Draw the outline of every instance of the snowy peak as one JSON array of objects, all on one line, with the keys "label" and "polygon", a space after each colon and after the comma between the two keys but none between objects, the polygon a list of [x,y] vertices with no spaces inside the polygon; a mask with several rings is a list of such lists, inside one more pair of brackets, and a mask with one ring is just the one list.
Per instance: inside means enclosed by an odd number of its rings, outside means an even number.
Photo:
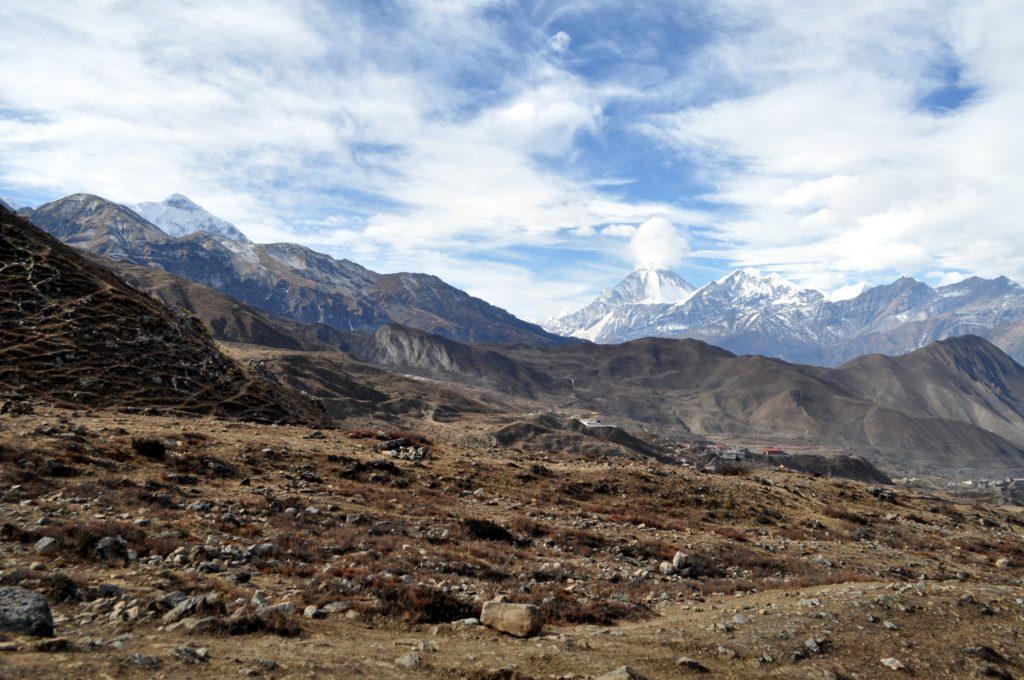
[{"label": "snowy peak", "polygon": [[603,292],[599,299],[612,307],[628,304],[674,304],[687,300],[696,289],[693,285],[671,271],[652,267],[644,267],[633,272],[611,290]]},{"label": "snowy peak", "polygon": [[740,302],[775,305],[812,304],[822,301],[824,297],[820,292],[809,289],[803,289],[779,275],[772,273],[763,276],[757,269],[746,268],[738,270],[705,286],[697,294],[709,293],[727,296],[733,304]]},{"label": "snowy peak", "polygon": [[199,232],[204,232],[216,237],[246,243],[250,242],[248,238],[232,224],[211,214],[182,194],[173,194],[162,202],[151,202],[141,203],[131,207],[134,211],[172,236],[179,237]]}]

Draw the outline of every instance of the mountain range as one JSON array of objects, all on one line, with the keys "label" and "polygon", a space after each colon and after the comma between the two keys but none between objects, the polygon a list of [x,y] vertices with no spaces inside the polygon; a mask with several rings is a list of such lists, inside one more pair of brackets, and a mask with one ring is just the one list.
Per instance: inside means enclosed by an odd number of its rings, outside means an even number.
[{"label": "mountain range", "polygon": [[137,207],[181,236],[169,234],[135,210],[93,195],[76,194],[21,212],[41,228],[70,245],[89,253],[163,270],[220,291],[262,310],[304,323],[322,324],[344,330],[374,330],[387,323],[399,323],[464,342],[555,344],[571,342],[447,284],[436,276],[413,273],[379,274],[348,260],[335,258],[294,243],[256,244],[234,237],[241,234],[232,225],[212,217],[183,196],[175,195],[162,204],[142,204]]},{"label": "mountain range", "polygon": [[[828,450],[866,455],[891,470],[966,476],[981,473],[1001,475],[1024,471],[1024,369],[998,348],[977,335],[934,342],[909,354],[893,357],[870,354],[833,369],[791,363],[755,355],[741,356],[693,339],[644,339],[615,344],[531,345],[469,345],[407,327],[388,324],[371,333],[345,331],[321,325],[302,325],[258,310],[218,292],[155,269],[96,258],[138,288],[194,313],[222,340],[280,349],[267,357],[280,381],[325,399],[334,414],[351,412],[353,408],[398,408],[396,401],[367,397],[402,382],[401,391],[430,401],[429,412],[534,412],[552,409],[561,412],[598,412],[626,427],[662,432],[672,436],[737,437],[747,443],[789,443],[806,450]],[[385,370],[367,377],[365,364]],[[419,382],[401,376],[419,376]]]},{"label": "mountain range", "polygon": [[836,366],[868,353],[903,354],[945,338],[971,333],[988,339],[1017,359],[1024,361],[1024,288],[1007,278],[985,279],[975,277],[937,288],[905,276],[890,284],[865,289],[849,299],[833,300],[818,291],[802,288],[777,275],[744,268],[698,288],[669,270],[642,267],[583,308],[552,319],[541,328],[424,273],[379,274],[347,259],[338,259],[294,243],[254,244],[231,223],[216,217],[178,193],[159,203],[141,203],[129,208],[89,194],[76,194],[19,213],[61,240],[89,253],[159,269],[224,293],[255,308],[304,324],[317,324],[346,331],[372,331],[395,323],[464,343],[549,345],[578,341],[617,343],[648,337],[700,339],[738,354],[760,354],[799,363]]},{"label": "mountain range", "polygon": [[638,270],[584,308],[556,317],[545,324],[549,331],[602,343],[618,343],[645,337],[698,338],[738,353],[772,356],[796,362],[835,366],[868,353],[902,354],[926,345],[932,341],[965,334],[975,334],[988,338],[1019,360],[1024,360],[1024,287],[1004,277],[989,279],[972,277],[951,285],[933,287],[905,276],[890,284],[865,289],[850,299],[833,301],[817,290],[803,289],[775,274],[763,275],[752,269],[739,270],[697,289],[670,271],[646,268]]},{"label": "mountain range", "polygon": [[[335,418],[362,413],[387,418],[413,411],[439,421],[465,414],[602,412],[625,427],[671,437],[710,437],[758,445],[777,442],[804,450],[862,454],[890,469],[912,474],[930,472],[955,476],[1016,474],[1024,470],[1024,368],[991,343],[974,335],[943,340],[898,357],[866,356],[830,369],[755,355],[742,356],[699,340],[647,338],[615,344],[571,343],[471,344],[384,320],[373,329],[353,330],[291,320],[164,269],[64,248],[54,241],[50,247],[14,248],[5,259],[24,264],[48,253],[63,257],[40,271],[84,271],[118,293],[119,307],[93,310],[90,291],[60,293],[59,304],[71,310],[69,327],[10,344],[7,350],[38,358],[39,362],[7,361],[18,371],[2,377],[11,390],[49,391],[65,400],[109,400],[130,385],[139,402],[189,402],[190,394],[161,397],[196,380],[188,366],[217,366],[211,388],[194,390],[205,408],[213,408],[215,386],[224,382],[247,400],[279,391],[276,404],[300,390],[319,397]],[[70,204],[42,207],[33,213],[37,220],[95,250],[119,255],[127,249],[133,260],[163,248],[181,249],[187,264],[196,245],[258,254],[259,261],[277,262],[289,245],[256,246],[198,233],[174,239],[129,209],[89,197],[74,197]],[[710,315],[715,295],[761,300],[761,304],[797,307],[814,302],[816,296],[747,272],[696,291],[676,279],[645,271],[606,303],[636,299],[635,306],[677,306],[665,300],[688,295],[686,304],[700,299]],[[254,392],[230,360],[201,358],[216,353],[195,329],[186,331],[180,313],[161,308],[154,298],[195,315],[218,340],[244,344],[243,357],[254,360],[269,386]],[[10,298],[5,323],[21,332],[44,325],[23,316],[32,311]],[[324,277],[347,263],[313,253],[326,272],[311,271],[307,262],[293,262],[293,270]],[[86,333],[71,348],[54,350],[46,344],[69,333]],[[45,244],[47,239],[23,221],[14,225],[24,238]],[[83,215],[77,232],[59,218],[77,210]],[[577,437],[558,430],[540,438],[544,442],[569,441]],[[884,319],[890,306],[862,302],[864,307]],[[365,270],[350,262],[350,281]],[[96,263],[118,275],[99,276]],[[536,436],[536,427],[523,427],[524,436]],[[116,317],[134,320],[117,328]],[[144,303],[150,306],[143,314],[132,310]],[[98,391],[98,379],[114,382]]]}]

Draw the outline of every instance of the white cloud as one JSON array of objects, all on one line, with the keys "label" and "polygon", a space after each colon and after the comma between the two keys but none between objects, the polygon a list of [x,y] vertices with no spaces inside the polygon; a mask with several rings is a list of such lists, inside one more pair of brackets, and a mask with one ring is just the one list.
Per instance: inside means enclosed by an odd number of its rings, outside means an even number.
[{"label": "white cloud", "polygon": [[[255,239],[358,244],[361,253],[387,253],[443,246],[452,253],[488,246],[537,245],[590,237],[601,224],[680,214],[673,206],[651,201],[633,201],[558,165],[582,134],[599,134],[605,105],[619,91],[590,84],[538,52],[507,44],[484,10],[492,3],[408,2],[400,10],[406,21],[384,28],[357,11],[335,11],[314,1],[282,3],[257,0],[241,10],[230,0],[185,3],[174,7],[159,2],[80,4],[44,1],[0,6],[0,24],[8,28],[0,55],[0,108],[17,114],[0,116],[0,186],[58,194],[89,191],[125,203],[183,193],[239,226]],[[480,55],[503,64],[503,78],[485,97],[453,84],[483,66]],[[565,51],[569,34],[555,33],[550,46]]]},{"label": "white cloud", "polygon": [[633,264],[637,266],[653,266],[661,268],[669,268],[679,263],[690,250],[687,240],[672,223],[661,217],[653,217],[640,224],[630,238],[629,251]]},{"label": "white cloud", "polygon": [[855,298],[870,287],[869,283],[862,281],[839,287],[825,295],[830,300],[836,302]]},{"label": "white cloud", "polygon": [[571,42],[571,36],[563,31],[559,31],[550,37],[548,43],[548,47],[551,51],[559,54],[567,51]]},{"label": "white cloud", "polygon": [[937,280],[937,285],[942,286],[951,285],[965,280],[968,276],[962,272],[952,271],[948,272],[934,272],[932,273]]},{"label": "white cloud", "polygon": [[[1024,14],[1015,3],[928,2],[824,3],[813,6],[783,2],[756,3],[726,2],[744,17],[750,28],[715,40],[695,62],[703,79],[731,83],[736,93],[695,102],[671,114],[651,117],[642,129],[698,162],[713,191],[707,198],[729,205],[734,216],[712,225],[719,244],[705,254],[777,270],[805,284],[830,289],[868,275],[919,273],[936,266],[984,275],[1024,276],[1024,241],[1018,218],[1024,208],[1024,129],[1016,123],[1024,104],[1024,86],[1015,69],[1024,58]],[[959,85],[977,90],[964,106],[945,113],[921,107],[921,98],[944,82],[937,73],[959,69]]]},{"label": "white cloud", "polygon": [[633,225],[623,224],[612,224],[605,227],[601,231],[602,235],[619,238],[631,238],[637,231],[637,227]]}]

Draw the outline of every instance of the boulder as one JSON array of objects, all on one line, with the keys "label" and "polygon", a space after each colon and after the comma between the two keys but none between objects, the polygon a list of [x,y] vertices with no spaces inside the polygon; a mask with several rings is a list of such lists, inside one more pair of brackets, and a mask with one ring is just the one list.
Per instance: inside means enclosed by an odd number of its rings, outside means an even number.
[{"label": "boulder", "polygon": [[496,599],[483,604],[480,620],[484,625],[501,632],[518,637],[529,637],[540,632],[544,624],[544,618],[539,608],[534,605],[504,602]]},{"label": "boulder", "polygon": [[48,637],[52,636],[54,631],[52,614],[45,598],[35,592],[19,587],[0,588],[0,631],[31,635]]}]

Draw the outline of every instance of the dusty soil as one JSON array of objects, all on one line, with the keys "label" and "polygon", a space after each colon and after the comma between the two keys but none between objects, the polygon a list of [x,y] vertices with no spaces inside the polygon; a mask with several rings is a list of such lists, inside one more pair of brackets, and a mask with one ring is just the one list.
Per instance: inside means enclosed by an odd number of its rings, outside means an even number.
[{"label": "dusty soil", "polygon": [[[675,678],[699,673],[676,662],[688,656],[719,677],[1014,677],[1023,674],[1019,635],[1024,628],[1024,523],[1011,511],[899,487],[877,487],[772,470],[733,477],[705,474],[673,465],[475,446],[471,423],[422,424],[422,430],[378,434],[377,428],[325,430],[96,411],[71,411],[37,404],[33,414],[0,416],[0,583],[43,592],[54,611],[58,641],[0,634],[0,677],[346,677],[587,678],[627,665],[646,678]],[[522,641],[464,621],[496,593],[540,606],[548,620],[540,636]],[[215,593],[222,608],[168,623],[169,603],[181,597]],[[96,550],[106,536],[122,536],[126,554],[112,557]],[[275,613],[237,622],[259,602]],[[36,541],[49,535],[58,541],[42,555]],[[141,440],[160,440],[167,448],[162,454]],[[679,551],[679,569],[662,571]],[[881,659],[896,659],[902,670],[890,670]]]}]

